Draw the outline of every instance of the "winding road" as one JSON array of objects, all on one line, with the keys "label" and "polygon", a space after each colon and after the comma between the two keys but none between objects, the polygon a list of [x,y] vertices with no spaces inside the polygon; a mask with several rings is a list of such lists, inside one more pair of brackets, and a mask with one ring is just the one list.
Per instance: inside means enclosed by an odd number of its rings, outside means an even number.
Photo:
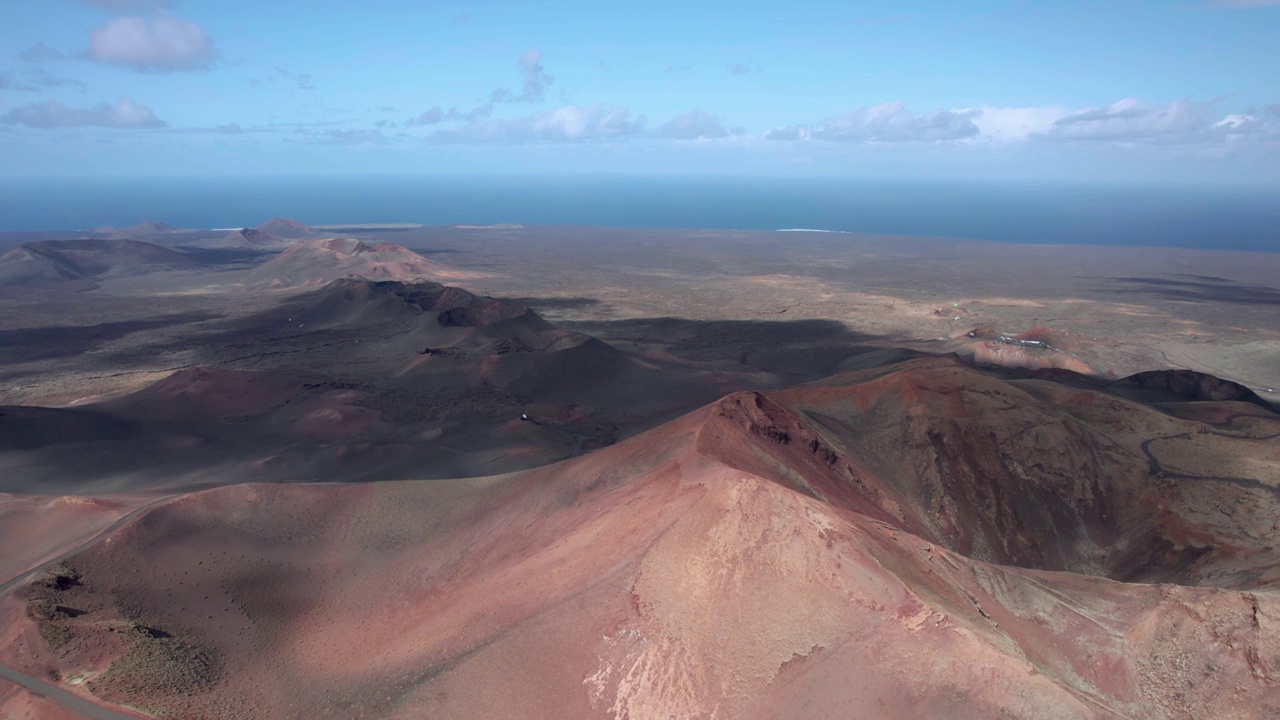
[{"label": "winding road", "polygon": [[91,702],[64,689],[4,666],[0,666],[0,678],[16,684],[34,694],[45,698],[69,710],[92,720],[138,720],[147,716],[130,714],[108,709]]},{"label": "winding road", "polygon": [[[1185,439],[1195,435],[1194,431],[1152,438],[1143,441],[1140,447],[1150,464],[1151,473],[1174,479],[1228,483],[1280,494],[1280,486],[1267,484],[1252,478],[1229,476],[1203,476],[1167,470],[1149,447],[1154,443],[1169,440]],[[1239,418],[1252,418],[1272,422],[1280,422],[1279,417],[1247,413],[1236,413],[1219,423],[1204,423],[1219,428],[1231,428]],[[1238,440],[1255,440],[1262,441],[1280,438],[1280,432],[1258,436],[1243,436],[1227,432],[1216,432],[1210,431],[1206,434]]]},{"label": "winding road", "polygon": [[[147,716],[130,714],[102,707],[75,694],[45,681],[40,680],[8,666],[0,665],[0,679],[9,681],[32,693],[48,699],[71,711],[93,720],[135,720]],[[81,542],[71,549],[0,584],[0,596],[8,592],[31,577],[95,545],[137,516],[147,511],[181,496],[184,492],[166,495],[129,512],[100,532]]]},{"label": "winding road", "polygon": [[570,458],[579,456],[582,452],[582,447],[587,440],[605,440],[609,438],[579,433],[566,429],[544,423],[532,418],[525,417],[524,421],[552,431],[562,433],[570,436],[575,439],[575,443],[571,451]]}]

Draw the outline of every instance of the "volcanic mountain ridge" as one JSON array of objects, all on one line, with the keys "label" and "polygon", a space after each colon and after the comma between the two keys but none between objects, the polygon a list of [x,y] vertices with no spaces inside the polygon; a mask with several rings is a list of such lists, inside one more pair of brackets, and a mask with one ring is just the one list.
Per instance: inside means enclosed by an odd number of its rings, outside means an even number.
[{"label": "volcanic mountain ridge", "polygon": [[1256,405],[1227,400],[1144,405],[1115,395],[1105,385],[1003,376],[949,359],[925,357],[775,393],[740,392],[618,445],[552,466],[486,479],[335,486],[241,485],[188,495],[145,512],[101,542],[33,579],[4,609],[5,663],[34,674],[79,680],[66,686],[88,697],[179,717],[354,717],[809,718],[1270,718],[1280,709],[1280,603],[1268,588],[1277,578],[1269,547],[1280,507],[1271,440],[1280,435],[1280,417]]},{"label": "volcanic mountain ridge", "polygon": [[[208,355],[150,387],[126,396],[53,408],[14,406],[0,408],[0,492],[114,492],[166,485],[221,484],[245,480],[382,479],[410,474],[455,477],[522,469],[612,442],[622,428],[664,419],[708,396],[696,379],[662,373],[585,334],[558,329],[525,306],[434,283],[374,282],[349,278],[292,298],[270,313],[208,339]],[[523,413],[535,413],[541,423],[519,422]],[[148,472],[139,472],[138,458],[147,458]]]}]

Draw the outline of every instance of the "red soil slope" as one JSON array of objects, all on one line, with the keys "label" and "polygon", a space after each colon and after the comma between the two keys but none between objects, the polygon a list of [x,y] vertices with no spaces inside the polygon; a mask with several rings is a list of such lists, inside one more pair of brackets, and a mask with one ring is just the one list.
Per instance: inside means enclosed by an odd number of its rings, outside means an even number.
[{"label": "red soil slope", "polygon": [[0,557],[0,582],[16,576],[53,558],[108,527],[131,510],[147,503],[149,499],[141,495],[106,498],[32,496],[0,494],[0,546],[6,549]]},{"label": "red soil slope", "polygon": [[1034,379],[1007,381],[945,359],[922,359],[769,395],[739,393],[641,436],[559,465],[488,479],[333,486],[244,485],[191,495],[147,513],[0,603],[0,663],[58,679],[79,694],[181,718],[832,718],[1274,718],[1280,711],[1280,601],[1266,588],[1277,579],[1270,544],[1280,506],[1272,464],[1280,418],[1257,405],[1229,401],[1145,406],[1096,389]]}]

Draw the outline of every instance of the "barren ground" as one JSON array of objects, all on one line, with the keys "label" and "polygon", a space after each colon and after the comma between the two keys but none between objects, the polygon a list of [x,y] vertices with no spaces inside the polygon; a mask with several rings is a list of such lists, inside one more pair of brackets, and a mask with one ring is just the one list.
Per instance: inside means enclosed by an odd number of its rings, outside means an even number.
[{"label": "barren ground", "polygon": [[202,268],[0,288],[0,493],[0,717],[349,718],[1074,718],[1272,718],[1280,716],[1280,563],[1275,556],[1279,517],[1280,255],[1132,248],[1054,247],[838,234],[572,228],[359,228],[333,234],[404,245],[455,273],[467,290],[351,280],[322,285],[329,267],[309,261],[302,286],[273,290],[260,271],[274,255],[241,250],[192,250]]}]

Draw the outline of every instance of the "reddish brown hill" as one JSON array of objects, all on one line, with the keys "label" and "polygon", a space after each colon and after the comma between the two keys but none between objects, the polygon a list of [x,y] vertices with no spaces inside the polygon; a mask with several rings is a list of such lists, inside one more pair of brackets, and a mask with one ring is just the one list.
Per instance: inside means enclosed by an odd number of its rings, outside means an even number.
[{"label": "reddish brown hill", "polygon": [[1021,333],[1005,334],[991,326],[980,326],[972,329],[953,344],[953,349],[963,356],[982,364],[1004,367],[1043,370],[1064,370],[1087,375],[1099,374],[1094,344],[1086,339],[1051,327],[1037,326]]},{"label": "reddish brown hill", "polygon": [[314,238],[319,234],[316,230],[296,220],[280,218],[273,218],[258,226],[255,230],[280,238],[295,240],[302,240]]},{"label": "reddish brown hill", "polygon": [[408,249],[392,243],[369,245],[358,240],[329,238],[296,243],[276,257],[251,271],[246,277],[245,284],[273,288],[323,285],[343,277],[359,277],[372,280],[410,281],[415,280],[453,281],[485,277],[482,273],[469,272],[427,259]]},{"label": "reddish brown hill", "polygon": [[194,268],[199,265],[198,261],[181,252],[142,241],[113,239],[77,239],[26,243],[0,256],[0,285],[38,282],[88,280],[140,274],[161,270]]},{"label": "reddish brown hill", "polygon": [[[827,382],[768,395],[740,393],[611,448],[545,468],[489,479],[314,487],[247,485],[195,494],[153,510],[28,585],[3,610],[0,661],[62,682],[78,693],[178,717],[717,718],[1272,718],[1280,709],[1280,603],[1266,588],[1277,580],[1268,537],[1279,509],[1271,449],[1280,419],[1252,405],[1223,402],[1215,424],[1184,419],[1098,390],[1033,379],[1007,381],[946,359],[927,359],[836,377]],[[1178,585],[1117,582],[1109,578],[1161,579]]]}]

